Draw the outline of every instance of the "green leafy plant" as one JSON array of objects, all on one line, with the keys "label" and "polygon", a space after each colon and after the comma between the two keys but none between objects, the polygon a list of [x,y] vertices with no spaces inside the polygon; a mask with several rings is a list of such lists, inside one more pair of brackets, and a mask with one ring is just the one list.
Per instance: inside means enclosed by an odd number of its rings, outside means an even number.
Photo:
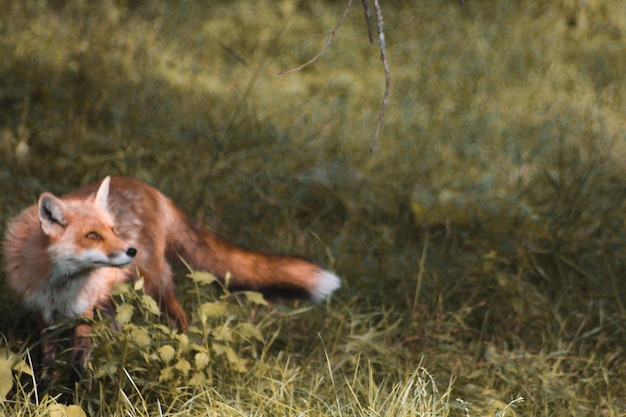
[{"label": "green leafy plant", "polygon": [[227,378],[247,370],[249,360],[258,356],[259,349],[263,348],[264,339],[257,325],[247,320],[251,308],[267,305],[262,295],[254,292],[231,293],[223,287],[220,295],[213,299],[215,292],[211,287],[216,287],[217,279],[207,272],[191,271],[188,275],[195,287],[193,291],[198,303],[192,316],[191,324],[185,333],[180,333],[164,322],[155,300],[142,293],[143,281],[139,280],[133,285],[125,283],[117,286],[114,293],[117,314],[113,323],[107,320],[98,321],[94,326],[94,348],[90,365],[93,376],[90,383],[115,384],[123,391],[130,382],[138,388],[144,398],[154,395],[162,397],[165,392],[179,396],[181,387],[193,390],[213,383],[215,378]]}]

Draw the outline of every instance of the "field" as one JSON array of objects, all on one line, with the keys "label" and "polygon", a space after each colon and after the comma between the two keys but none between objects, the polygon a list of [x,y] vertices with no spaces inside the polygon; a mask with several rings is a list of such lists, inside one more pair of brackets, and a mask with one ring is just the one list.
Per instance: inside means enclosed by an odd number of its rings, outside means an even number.
[{"label": "field", "polygon": [[382,2],[391,91],[376,145],[373,140],[386,82],[374,25],[374,41],[370,44],[362,2],[354,2],[324,53],[310,67],[283,75],[320,53],[346,7],[346,2],[281,0],[276,2],[127,0],[87,1],[0,1],[0,228],[46,190],[59,194],[107,175],[132,175],[159,188],[201,224],[240,245],[268,252],[300,254],[320,262],[343,278],[343,287],[324,304],[229,293],[215,285],[204,285],[205,275],[177,269],[178,295],[193,321],[189,332],[177,335],[136,288],[120,287],[118,317],[124,332],[113,331],[105,319],[96,322],[89,376],[71,392],[59,385],[48,394],[37,391],[39,349],[31,316],[0,279],[0,412],[5,415],[210,416],[626,416],[626,9],[620,0],[492,2],[483,0]]}]

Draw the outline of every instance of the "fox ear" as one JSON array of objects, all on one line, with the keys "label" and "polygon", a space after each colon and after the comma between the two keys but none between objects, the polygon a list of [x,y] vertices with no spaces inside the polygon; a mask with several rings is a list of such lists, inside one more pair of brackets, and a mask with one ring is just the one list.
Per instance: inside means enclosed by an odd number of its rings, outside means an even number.
[{"label": "fox ear", "polygon": [[45,234],[49,236],[51,235],[60,233],[62,229],[66,227],[67,223],[67,220],[64,213],[66,212],[66,206],[64,202],[50,193],[43,193],[40,197],[38,203],[38,213],[42,229]]},{"label": "fox ear", "polygon": [[108,199],[110,180],[110,176],[107,176],[101,183],[97,191],[94,201],[95,205],[103,210],[108,211]]}]

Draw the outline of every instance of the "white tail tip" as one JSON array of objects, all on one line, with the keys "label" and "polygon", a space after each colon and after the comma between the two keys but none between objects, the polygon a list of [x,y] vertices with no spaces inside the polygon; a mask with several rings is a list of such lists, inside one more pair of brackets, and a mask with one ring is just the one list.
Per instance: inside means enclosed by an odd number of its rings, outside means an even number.
[{"label": "white tail tip", "polygon": [[322,269],[316,274],[315,278],[315,282],[311,291],[311,299],[316,302],[321,302],[329,296],[336,290],[341,287],[341,279],[334,274],[328,271]]}]

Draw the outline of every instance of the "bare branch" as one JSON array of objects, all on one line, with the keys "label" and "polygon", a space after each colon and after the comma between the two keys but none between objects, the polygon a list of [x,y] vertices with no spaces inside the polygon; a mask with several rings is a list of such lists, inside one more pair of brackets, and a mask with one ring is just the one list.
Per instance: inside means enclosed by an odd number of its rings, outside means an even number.
[{"label": "bare branch", "polygon": [[[379,4],[379,0],[374,0],[374,7],[376,18],[376,23],[378,34],[378,39],[385,76],[385,90],[382,104],[379,113],[373,143],[370,149],[370,153],[373,153],[377,145],[385,112],[388,104],[390,89],[390,80],[389,69],[386,52],[386,45],[383,27],[383,18],[381,9]],[[345,9],[338,22],[329,35],[322,50],[307,62],[293,69],[278,72],[279,75],[290,74],[301,70],[316,62],[329,46],[343,23],[352,5],[352,0],[348,0]],[[367,4],[367,0],[362,0],[368,31],[370,43],[373,43],[370,21],[371,23],[371,15]]]},{"label": "bare branch", "polygon": [[383,100],[378,118],[377,123],[373,145],[370,149],[371,154],[376,148],[382,125],[382,122],[386,108],[388,103],[390,87],[390,80],[388,63],[386,53],[386,45],[383,27],[383,19],[382,14],[378,0],[374,0],[374,7],[377,20],[378,39],[381,52],[381,61],[382,59],[385,75],[385,90]]},{"label": "bare branch", "polygon": [[371,14],[368,7],[367,2],[367,0],[362,0],[362,2],[364,10],[364,15],[366,20],[366,24],[368,33],[368,37],[371,45],[373,43],[373,39],[371,27]]},{"label": "bare branch", "polygon": [[327,49],[334,38],[338,30],[343,23],[347,15],[352,3],[352,0],[348,0],[346,7],[343,13],[334,29],[330,33],[322,50],[315,55],[315,56],[305,63],[293,69],[284,71],[279,71],[278,74],[283,75],[292,73],[300,71],[310,65],[316,62],[319,58]]}]

